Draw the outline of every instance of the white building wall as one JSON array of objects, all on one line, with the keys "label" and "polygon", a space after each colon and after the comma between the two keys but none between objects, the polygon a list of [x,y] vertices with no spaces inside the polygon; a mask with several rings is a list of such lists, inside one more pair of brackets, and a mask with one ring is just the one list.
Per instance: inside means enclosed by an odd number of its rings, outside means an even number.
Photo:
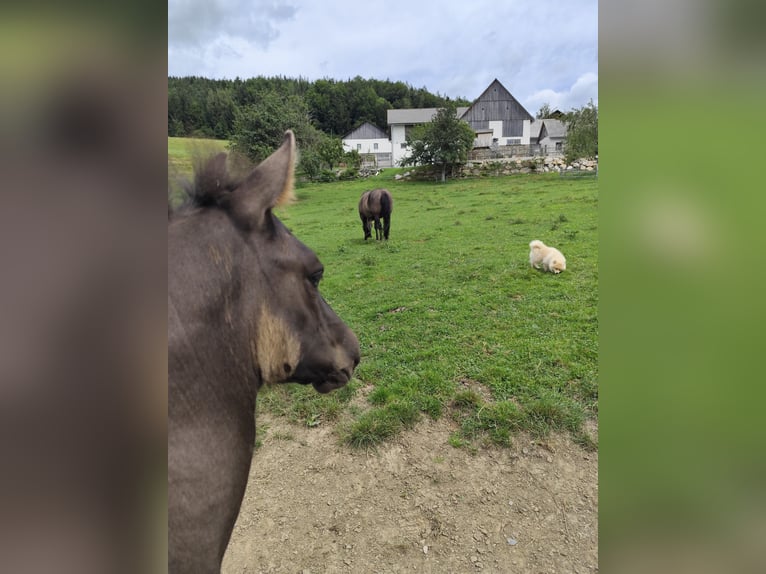
[{"label": "white building wall", "polygon": [[506,143],[502,140],[503,122],[501,121],[489,121],[488,126],[492,131],[491,140],[497,138],[498,143],[502,145],[502,144]]},{"label": "white building wall", "polygon": [[[390,153],[392,144],[390,140],[386,139],[349,139],[347,140],[343,140],[343,149],[347,152],[352,150],[356,150],[360,153],[364,154],[369,153]],[[376,150],[374,144],[379,144]]]},{"label": "white building wall", "polygon": [[[489,145],[492,140],[496,138],[499,145],[509,145],[519,144],[526,145],[530,144],[531,136],[531,121],[527,120],[523,121],[522,133],[521,137],[518,136],[511,138],[503,136],[503,124],[502,120],[493,120],[488,122],[488,128],[492,130],[492,134],[482,134],[480,140],[482,145]],[[520,140],[520,141],[509,144],[509,140]]]},{"label": "white building wall", "polygon": [[399,165],[400,160],[408,154],[410,150],[406,147],[402,148],[403,144],[406,144],[405,129],[405,125],[395,125],[391,125],[391,146],[393,165]]},{"label": "white building wall", "polygon": [[[539,142],[541,148],[546,155],[556,156],[557,155],[563,155],[563,147],[565,143],[565,138],[559,137],[544,137]],[[557,144],[559,144],[559,148],[557,148]]]},{"label": "white building wall", "polygon": [[523,123],[522,133],[521,144],[526,145],[530,144],[531,138],[531,120],[524,120]]}]

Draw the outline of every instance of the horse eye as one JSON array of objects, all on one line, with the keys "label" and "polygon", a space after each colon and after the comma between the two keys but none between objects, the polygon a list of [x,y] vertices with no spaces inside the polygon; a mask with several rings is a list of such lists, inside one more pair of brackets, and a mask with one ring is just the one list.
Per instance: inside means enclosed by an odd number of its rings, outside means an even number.
[{"label": "horse eye", "polygon": [[323,276],[323,270],[320,270],[310,275],[309,279],[312,284],[314,287],[318,287],[319,284]]}]

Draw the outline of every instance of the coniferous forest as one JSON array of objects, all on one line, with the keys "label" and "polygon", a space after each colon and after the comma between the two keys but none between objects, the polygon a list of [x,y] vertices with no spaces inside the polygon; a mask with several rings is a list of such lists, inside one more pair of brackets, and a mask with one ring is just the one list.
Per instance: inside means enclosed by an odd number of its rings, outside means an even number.
[{"label": "coniferous forest", "polygon": [[238,121],[257,110],[257,114],[280,113],[294,113],[306,118],[314,127],[330,136],[341,137],[365,122],[369,122],[385,130],[387,126],[387,109],[441,107],[450,102],[460,105],[469,105],[470,101],[463,98],[454,99],[429,92],[426,88],[415,88],[401,81],[365,79],[358,76],[348,80],[321,79],[313,82],[303,78],[259,77],[249,79],[217,80],[198,77],[168,77],[168,135],[229,139],[235,134]]}]

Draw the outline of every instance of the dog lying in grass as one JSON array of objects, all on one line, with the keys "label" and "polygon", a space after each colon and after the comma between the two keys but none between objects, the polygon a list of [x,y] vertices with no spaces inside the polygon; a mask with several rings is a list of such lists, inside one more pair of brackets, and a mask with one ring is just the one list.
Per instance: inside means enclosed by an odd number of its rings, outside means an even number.
[{"label": "dog lying in grass", "polygon": [[537,269],[541,268],[545,271],[548,271],[557,274],[566,269],[566,260],[562,253],[557,248],[546,246],[541,240],[534,240],[529,243],[530,249],[530,253],[529,257],[531,266]]}]

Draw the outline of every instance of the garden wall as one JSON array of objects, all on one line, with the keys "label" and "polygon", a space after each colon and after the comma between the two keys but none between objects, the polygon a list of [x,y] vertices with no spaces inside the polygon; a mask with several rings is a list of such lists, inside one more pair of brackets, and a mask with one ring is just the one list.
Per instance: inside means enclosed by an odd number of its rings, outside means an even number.
[{"label": "garden wall", "polygon": [[[448,174],[449,177],[475,177],[508,175],[522,173],[598,172],[598,159],[579,159],[568,165],[563,157],[538,157],[537,158],[515,159],[507,158],[469,161],[460,169]],[[421,166],[398,175],[394,179],[408,178],[422,180],[439,179],[441,175],[441,168],[433,166]]]}]

